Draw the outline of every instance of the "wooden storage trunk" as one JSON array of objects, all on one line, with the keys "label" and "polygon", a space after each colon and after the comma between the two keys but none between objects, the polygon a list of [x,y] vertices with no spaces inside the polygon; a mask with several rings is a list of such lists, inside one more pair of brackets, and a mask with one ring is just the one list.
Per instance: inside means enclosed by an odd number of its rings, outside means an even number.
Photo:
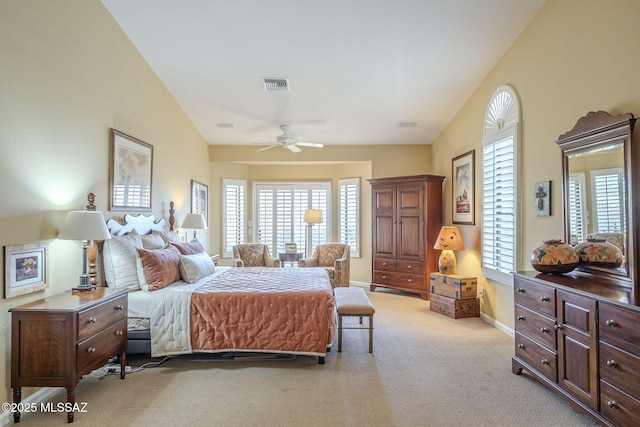
[{"label": "wooden storage trunk", "polygon": [[456,319],[460,318],[479,317],[479,302],[477,298],[457,299],[431,293],[430,310],[447,316]]},{"label": "wooden storage trunk", "polygon": [[477,277],[464,277],[456,275],[448,275],[437,273],[431,273],[430,277],[431,293],[452,298],[458,299],[477,298]]}]

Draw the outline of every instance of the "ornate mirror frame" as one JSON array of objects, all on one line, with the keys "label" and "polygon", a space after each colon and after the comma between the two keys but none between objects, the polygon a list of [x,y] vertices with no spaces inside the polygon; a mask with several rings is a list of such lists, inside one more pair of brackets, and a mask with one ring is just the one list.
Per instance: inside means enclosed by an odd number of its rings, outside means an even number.
[{"label": "ornate mirror frame", "polygon": [[[612,116],[603,111],[589,113],[578,120],[573,129],[560,136],[556,142],[562,151],[563,183],[563,213],[565,242],[574,243],[575,237],[571,232],[570,189],[570,160],[589,154],[619,150],[622,156],[622,189],[621,193],[622,231],[624,242],[624,264],[618,268],[601,267],[594,265],[581,265],[579,268],[590,273],[609,276],[615,285],[631,288],[636,301],[638,301],[636,282],[637,261],[636,257],[637,249],[636,239],[637,209],[635,205],[638,182],[634,172],[634,165],[639,164],[637,150],[632,145],[632,134],[636,120],[631,113]],[[594,212],[586,217],[593,221]]]}]

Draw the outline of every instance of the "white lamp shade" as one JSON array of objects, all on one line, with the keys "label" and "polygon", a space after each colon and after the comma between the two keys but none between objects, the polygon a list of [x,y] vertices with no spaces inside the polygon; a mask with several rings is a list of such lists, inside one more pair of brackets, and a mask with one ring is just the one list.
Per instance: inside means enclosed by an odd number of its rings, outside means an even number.
[{"label": "white lamp shade", "polygon": [[315,224],[322,223],[323,218],[321,210],[309,209],[308,208],[305,212],[304,218],[304,222],[310,224]]},{"label": "white lamp shade", "polygon": [[70,211],[67,216],[61,228],[58,238],[64,240],[103,240],[110,239],[111,235],[106,225],[103,215],[100,211]]},{"label": "white lamp shade", "polygon": [[195,229],[207,229],[206,221],[203,214],[196,214],[190,213],[186,215],[186,216],[182,224],[182,228]]}]

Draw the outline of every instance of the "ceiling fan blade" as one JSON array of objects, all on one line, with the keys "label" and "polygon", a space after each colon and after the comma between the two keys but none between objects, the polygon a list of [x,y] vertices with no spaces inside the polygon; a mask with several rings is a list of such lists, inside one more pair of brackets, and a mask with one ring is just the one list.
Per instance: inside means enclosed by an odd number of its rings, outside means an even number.
[{"label": "ceiling fan blade", "polygon": [[272,145],[256,150],[258,152],[267,150],[271,148],[278,147],[281,145],[279,144],[275,144],[273,145]]},{"label": "ceiling fan blade", "polygon": [[300,146],[312,147],[319,148],[323,148],[324,145],[320,143],[301,142],[297,142],[296,144]]},{"label": "ceiling fan blade", "polygon": [[295,153],[297,153],[303,151],[294,144],[290,144],[285,148],[287,148],[291,151]]}]

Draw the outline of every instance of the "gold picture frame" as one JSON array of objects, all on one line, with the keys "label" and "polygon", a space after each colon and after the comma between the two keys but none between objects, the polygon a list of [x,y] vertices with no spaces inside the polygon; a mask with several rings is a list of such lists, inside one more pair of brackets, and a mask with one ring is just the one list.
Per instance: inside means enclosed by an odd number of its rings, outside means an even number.
[{"label": "gold picture frame", "polygon": [[297,253],[297,244],[294,242],[288,242],[290,243],[285,243],[285,252],[288,253]]},{"label": "gold picture frame", "polygon": [[475,150],[470,151],[452,159],[452,175],[453,181],[452,188],[453,216],[452,220],[453,224],[460,224],[475,225]]}]

